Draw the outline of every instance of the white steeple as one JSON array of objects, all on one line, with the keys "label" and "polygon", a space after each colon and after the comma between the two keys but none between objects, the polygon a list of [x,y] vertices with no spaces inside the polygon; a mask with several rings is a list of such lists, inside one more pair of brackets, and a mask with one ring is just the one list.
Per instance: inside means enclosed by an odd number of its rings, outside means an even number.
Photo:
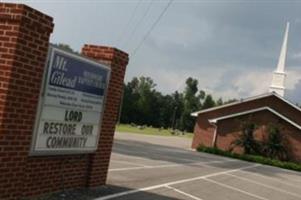
[{"label": "white steeple", "polygon": [[289,27],[289,22],[287,22],[284,38],[282,46],[278,63],[277,68],[273,73],[272,82],[269,89],[270,92],[275,92],[279,95],[283,97],[284,96],[285,88],[285,82],[286,74],[284,70],[285,68],[285,63],[287,50],[287,46]]}]

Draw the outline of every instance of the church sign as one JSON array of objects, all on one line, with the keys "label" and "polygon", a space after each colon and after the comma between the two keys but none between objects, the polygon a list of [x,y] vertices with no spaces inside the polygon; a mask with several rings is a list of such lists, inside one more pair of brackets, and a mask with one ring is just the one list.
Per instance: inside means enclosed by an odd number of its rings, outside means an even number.
[{"label": "church sign", "polygon": [[95,151],[97,147],[103,113],[110,73],[110,68],[104,65],[81,56],[70,53],[54,47],[50,47],[49,54],[40,96],[38,112],[37,112],[35,128],[31,148],[31,155],[45,155],[87,153]]}]

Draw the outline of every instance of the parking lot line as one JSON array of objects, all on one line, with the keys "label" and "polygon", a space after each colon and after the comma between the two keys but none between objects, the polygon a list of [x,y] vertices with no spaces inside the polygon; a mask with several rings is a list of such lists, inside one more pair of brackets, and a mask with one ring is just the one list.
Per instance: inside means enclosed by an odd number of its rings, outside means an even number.
[{"label": "parking lot line", "polygon": [[182,191],[178,189],[171,186],[164,186],[167,188],[179,193],[183,195],[192,198],[190,199],[199,200],[204,200],[195,196]]},{"label": "parking lot line", "polygon": [[134,165],[142,167],[146,167],[149,165],[145,165],[131,162],[125,161],[115,160],[111,160],[111,162],[124,163],[122,164]]},{"label": "parking lot line", "polygon": [[[210,176],[215,176],[233,172],[251,168],[254,168],[260,166],[260,164],[252,164],[254,165],[228,170],[222,171],[205,175],[200,176],[192,178],[178,180],[176,181],[168,182],[161,184],[151,186],[142,188],[135,189],[123,192],[117,193],[110,195],[105,196],[103,197],[97,198],[94,200],[106,200],[114,198],[132,194],[144,191],[147,191],[157,189],[159,188],[177,184],[184,183],[188,182],[202,179],[212,177]],[[262,198],[262,200],[266,200],[267,199]]]},{"label": "parking lot line", "polygon": [[[125,158],[129,158],[135,160],[139,160],[144,161],[142,160],[149,161],[154,161],[154,160],[158,162],[171,162],[169,161],[161,161],[159,157],[158,159],[145,158],[134,156],[123,155],[118,153],[116,154],[115,152],[116,156],[119,156]],[[199,160],[198,159],[194,160],[195,159],[189,159],[181,158],[170,156],[166,156],[158,155],[162,157],[160,158],[174,158],[178,161],[182,161],[195,162],[199,162]],[[210,162],[225,162],[223,161],[232,162],[237,161],[236,159],[224,158],[221,157],[220,160],[215,160]],[[116,161],[116,158],[112,159],[114,160],[115,159]]]},{"label": "parking lot line", "polygon": [[[268,168],[272,169],[271,168],[276,171],[280,171],[288,173],[294,175],[300,176],[301,179],[301,175],[299,171],[295,171],[288,169],[276,167],[267,165],[263,165],[262,167],[264,168]],[[301,181],[300,179],[299,181]]]},{"label": "parking lot line", "polygon": [[192,163],[178,164],[166,164],[162,165],[148,166],[143,166],[131,167],[119,168],[109,169],[109,172],[120,171],[138,170],[142,169],[146,169],[163,168],[171,167],[188,166],[192,166],[196,165],[210,167],[208,164],[216,163],[220,163],[233,162],[231,161],[209,161],[207,162],[196,162]]},{"label": "parking lot line", "polygon": [[214,183],[223,187],[233,190],[240,192],[249,196],[255,197],[255,198],[263,200],[269,200],[265,198],[254,194],[248,192],[234,187],[218,182],[208,178],[201,178],[204,180],[209,182]]},{"label": "parking lot line", "polygon": [[292,177],[287,180],[294,181],[300,183],[301,183],[301,173],[296,171],[286,169],[282,168],[279,168],[271,166],[266,165],[262,165],[262,168],[269,168],[270,171],[271,169],[275,171],[279,171],[277,172],[281,171],[287,174],[289,174],[295,176],[295,175],[299,177],[297,178],[292,178]]},{"label": "parking lot line", "polygon": [[132,167],[118,168],[109,169],[108,171],[110,172],[121,171],[125,171],[134,170],[145,169],[149,167],[142,166],[138,166],[136,167]]},{"label": "parking lot line", "polygon": [[166,164],[162,165],[149,166],[133,167],[117,168],[113,169],[109,169],[110,173],[112,171],[126,171],[131,170],[148,169],[160,168],[173,167],[184,166],[195,165],[201,163],[205,163],[203,162],[195,162],[197,163],[181,164],[168,164],[170,165]]},{"label": "parking lot line", "polygon": [[243,180],[248,182],[253,183],[257,185],[263,186],[264,187],[269,188],[273,190],[288,194],[296,197],[301,198],[301,195],[291,192],[278,188],[264,184],[256,181],[241,177],[228,173],[229,174],[224,174],[226,175],[234,177],[238,179]]},{"label": "parking lot line", "polygon": [[118,160],[119,158],[124,159],[125,159],[135,162],[139,161],[140,164],[142,162],[143,164],[143,161],[150,162],[150,161],[152,162],[156,161],[154,162],[161,163],[166,163],[169,161],[163,161],[155,159],[147,158],[139,157],[135,156],[131,156],[119,154],[114,153],[113,155],[112,153],[113,157],[113,158],[110,159],[114,160]]},{"label": "parking lot line", "polygon": [[300,187],[290,183],[285,182],[282,180],[280,180],[274,177],[271,177],[267,176],[252,172],[245,171],[241,171],[238,173],[249,174],[253,176],[262,177],[264,179],[268,179],[278,183],[286,185],[292,187],[299,189],[300,189]]},{"label": "parking lot line", "polygon": [[[153,156],[159,156],[155,158],[157,159],[155,160],[157,160],[161,158],[170,158],[174,159],[178,161],[183,161],[194,162],[198,161],[198,159],[194,160],[196,159],[192,159],[180,158],[176,156],[177,155],[171,156],[163,155],[159,153],[152,153]],[[120,151],[123,151],[125,153],[135,153],[134,151],[122,149],[119,148]],[[230,159],[226,158],[220,157],[219,159],[223,160],[221,161],[226,161]],[[150,155],[147,153],[143,152],[139,152],[139,154],[144,155]],[[117,149],[118,149],[118,148],[114,148]]]}]

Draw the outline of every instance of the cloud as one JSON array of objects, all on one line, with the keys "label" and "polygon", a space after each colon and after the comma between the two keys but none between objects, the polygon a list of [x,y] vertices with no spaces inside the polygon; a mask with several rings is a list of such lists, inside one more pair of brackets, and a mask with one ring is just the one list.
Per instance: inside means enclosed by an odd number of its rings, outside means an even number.
[{"label": "cloud", "polygon": [[[200,90],[211,91],[211,87],[210,86],[218,83],[219,79],[226,70],[227,69],[221,70],[218,68],[213,67],[209,69],[203,68],[202,67],[198,68],[197,67],[187,70],[188,69],[184,66],[181,68],[175,64],[173,68],[164,67],[165,65],[161,63],[160,67],[159,67],[154,70],[153,63],[149,63],[145,65],[144,64],[143,73],[136,73],[136,70],[130,70],[126,73],[133,73],[127,75],[126,81],[130,81],[132,76],[148,76],[152,78],[158,86],[156,89],[166,94],[171,93],[177,90],[179,91],[183,91],[185,87],[185,82],[188,77],[192,77],[198,80],[198,87]],[[210,77],[217,77],[213,79],[208,79],[207,76]]]},{"label": "cloud", "polygon": [[[272,71],[261,69],[263,70],[258,70],[254,71],[250,70],[232,70],[228,71],[221,76],[218,83],[213,86],[210,91],[214,91],[215,96],[221,96],[225,98],[225,99],[230,98],[244,98],[261,94],[268,92],[269,87],[271,83],[272,75]],[[291,69],[287,72],[286,85],[286,94],[287,98],[288,98],[294,102],[301,102],[301,69],[295,69]]]},{"label": "cloud", "polygon": [[295,59],[301,59],[301,52],[296,53],[292,54],[292,58]]},{"label": "cloud", "polygon": [[286,92],[286,97],[290,100],[295,103],[298,103],[300,106],[301,102],[301,79],[300,79],[297,84],[296,84],[294,89],[288,89]]},{"label": "cloud", "polygon": [[301,67],[298,67],[293,70],[289,71],[287,77],[287,81],[286,86],[287,84],[286,96],[288,99],[295,103],[301,103]]},{"label": "cloud", "polygon": [[225,99],[232,98],[238,98],[238,99],[260,94],[264,93],[268,91],[268,87],[271,81],[271,72],[267,70],[245,70],[239,69],[241,70],[232,70],[228,71],[222,75],[219,82],[212,88],[216,95],[224,97]]},{"label": "cloud", "polygon": [[[157,84],[157,90],[167,94],[177,90],[183,90],[185,86],[184,81],[190,76],[199,79],[199,88],[210,92],[214,97],[231,98],[241,98],[258,94],[267,91],[271,80],[272,72],[276,67],[281,46],[286,21],[291,21],[288,44],[287,68],[288,72],[287,82],[288,96],[297,102],[301,101],[300,93],[301,65],[301,44],[300,40],[301,30],[301,3],[297,1],[251,1],[237,0],[232,3],[220,1],[175,1],[171,6],[135,55],[130,55],[130,63],[127,68],[126,81],[130,80],[135,76],[151,76]],[[150,2],[143,2],[132,22],[127,28],[126,26],[138,1],[126,1],[122,3],[107,1],[92,1],[88,3],[74,2],[71,7],[69,1],[62,1],[62,3],[27,1],[28,4],[54,17],[55,26],[51,41],[57,43],[67,43],[78,50],[85,43],[114,46],[131,53],[147,32],[166,4],[166,1],[156,1],[141,26],[129,41],[129,35],[143,14],[145,6]],[[121,45],[127,40],[129,45]],[[85,12],[81,12],[84,8]]]}]

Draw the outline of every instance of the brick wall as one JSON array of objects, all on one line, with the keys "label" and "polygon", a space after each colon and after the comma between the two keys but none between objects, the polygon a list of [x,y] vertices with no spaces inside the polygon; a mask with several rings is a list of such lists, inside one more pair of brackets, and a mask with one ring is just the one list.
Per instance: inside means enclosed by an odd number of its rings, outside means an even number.
[{"label": "brick wall", "polygon": [[0,200],[11,200],[34,196],[62,189],[62,182],[65,188],[83,187],[90,186],[98,186],[105,183],[112,145],[115,123],[117,116],[123,81],[126,66],[128,62],[128,55],[114,48],[102,47],[88,45],[83,48],[83,53],[87,56],[92,57],[111,66],[112,72],[100,136],[99,147],[96,153],[83,155],[53,156],[29,157],[29,153],[41,83],[49,44],[49,37],[53,29],[53,22],[52,18],[31,8],[24,5],[14,4],[0,3],[0,64],[1,68],[0,75]]},{"label": "brick wall", "polygon": [[[292,157],[296,160],[301,161],[301,131],[282,119],[268,111],[262,111],[256,113],[218,121],[217,126],[217,133],[216,144],[218,148],[225,150],[229,150],[232,142],[237,138],[241,131],[241,125],[243,121],[251,121],[258,125],[255,135],[257,139],[262,140],[266,137],[266,132],[268,124],[277,124],[282,128],[282,132],[285,136],[288,143],[291,148],[289,150]],[[261,107],[268,106],[285,116],[299,124],[301,124],[301,112],[276,97],[272,95],[267,97],[223,108],[199,114],[196,121],[194,132],[194,136],[192,144],[192,148],[196,148],[200,144],[207,146],[212,146],[212,142],[215,128],[207,121],[210,119],[257,108]],[[234,151],[238,153],[244,152],[242,148],[235,148]]]},{"label": "brick wall", "polygon": [[128,63],[128,55],[125,53],[117,49],[108,47],[91,45],[85,45],[82,50],[82,54],[86,56],[107,64],[111,66],[111,76],[108,91],[103,120],[103,123],[101,127],[101,133],[98,146],[99,147],[95,154],[91,156],[91,160],[89,174],[88,186],[92,187],[99,185],[104,184],[106,180],[108,167],[112,148],[112,144],[114,135],[115,127],[117,120],[120,102],[123,88],[123,84],[126,67]]},{"label": "brick wall", "polygon": [[[217,122],[218,129],[216,141],[216,147],[227,151],[232,147],[231,143],[238,138],[241,133],[241,123],[245,121],[256,124],[256,129],[254,132],[254,136],[256,140],[262,141],[266,140],[268,135],[267,133],[269,125],[277,125],[280,129],[280,133],[283,134],[283,141],[287,149],[291,159],[297,161],[301,162],[301,131],[284,120],[280,118],[272,113],[268,111],[262,111],[255,113],[235,118],[228,119]],[[236,147],[232,150],[237,153],[242,153],[244,149]]]},{"label": "brick wall", "polygon": [[[244,122],[248,122],[256,124],[257,127],[254,133],[254,137],[258,140],[264,140],[267,131],[266,127],[271,124],[279,124],[279,122],[280,118],[268,111],[264,110],[265,111],[261,111],[247,115],[240,116],[235,118],[231,118],[219,121],[217,124],[218,128],[216,142],[216,146],[221,149],[226,150],[230,150],[230,148],[233,148],[233,151],[237,153],[242,153],[244,149],[238,147],[234,148],[234,147],[231,143],[237,139],[241,133],[242,125]],[[290,126],[290,124],[285,124],[286,126]]]},{"label": "brick wall", "polygon": [[49,37],[53,28],[52,18],[28,7],[23,5],[0,3],[0,62],[1,66],[0,77],[0,170],[0,199],[13,199],[22,195],[23,181],[25,168],[28,158],[28,153],[30,145],[40,88],[47,52]]}]

